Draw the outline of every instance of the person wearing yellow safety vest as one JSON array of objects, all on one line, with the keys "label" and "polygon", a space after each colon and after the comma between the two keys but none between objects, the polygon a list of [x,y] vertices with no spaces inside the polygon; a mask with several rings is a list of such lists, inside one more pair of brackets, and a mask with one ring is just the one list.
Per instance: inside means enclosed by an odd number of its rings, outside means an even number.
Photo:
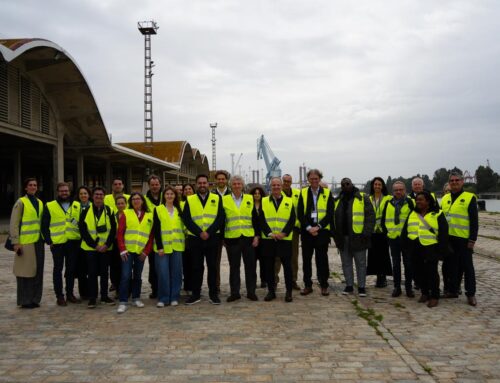
[{"label": "person wearing yellow safety vest", "polygon": [[476,291],[476,281],[472,255],[478,232],[478,215],[477,200],[476,196],[472,193],[464,191],[463,186],[464,182],[462,174],[458,173],[451,173],[449,177],[449,181],[451,192],[443,196],[441,203],[441,207],[449,225],[450,244],[452,249],[452,254],[444,259],[443,264],[443,279],[447,280],[448,290],[444,296],[448,298],[457,298],[463,275],[464,277],[465,289],[465,293],[469,305],[476,306],[477,302],[475,297]]},{"label": "person wearing yellow safety vest", "polygon": [[185,249],[185,228],[182,218],[182,211],[180,206],[178,194],[173,187],[167,185],[163,192],[163,199],[165,203],[155,207],[153,215],[153,228],[155,248],[155,260],[158,284],[157,288],[158,294],[158,300],[157,307],[161,308],[167,305],[177,306],[180,298],[180,293],[182,282],[183,271],[182,266],[182,255]]},{"label": "person wearing yellow safety vest", "polygon": [[375,287],[382,288],[387,286],[386,275],[392,275],[392,268],[387,237],[383,231],[381,223],[382,219],[382,214],[386,204],[392,197],[388,195],[388,191],[384,180],[380,177],[375,177],[370,184],[370,193],[369,197],[375,211],[376,221],[374,230],[371,236],[371,246],[368,251],[367,264],[367,275],[377,275]]},{"label": "person wearing yellow safety vest", "polygon": [[114,213],[118,212],[117,211],[116,202],[115,203],[116,197],[117,197],[122,195],[126,197],[127,203],[130,196],[130,195],[124,193],[124,184],[122,179],[118,177],[117,177],[113,179],[112,184],[112,192],[111,194],[107,194],[104,199],[104,204],[108,206],[112,211]]},{"label": "person wearing yellow safety vest", "polygon": [[79,224],[80,234],[82,238],[81,247],[85,252],[87,261],[88,273],[88,293],[89,295],[88,308],[92,309],[96,307],[96,303],[98,292],[98,278],[100,278],[100,289],[101,303],[112,305],[116,303],[108,297],[108,274],[110,251],[112,248],[116,233],[116,221],[112,210],[104,204],[105,189],[101,187],[95,187],[92,192],[92,206],[81,213]]},{"label": "person wearing yellow safety vest", "polygon": [[[109,268],[111,285],[110,286],[110,292],[115,290],[115,299],[117,299],[119,295],[119,288],[121,280],[122,262],[118,245],[116,236],[112,248],[109,253],[110,254],[109,261]],[[117,228],[120,217],[125,213],[122,213],[128,208],[128,200],[124,195],[120,195],[115,198],[115,203],[117,210],[114,214],[116,220]]]},{"label": "person wearing yellow safety vest", "polygon": [[[49,245],[53,256],[53,284],[57,305],[62,306],[66,306],[67,302],[76,303],[81,303],[81,300],[75,297],[73,292],[77,259],[78,254],[71,246],[68,238],[74,234],[79,234],[77,227],[77,219],[73,223],[71,215],[73,209],[73,205],[70,195],[69,184],[63,182],[57,183],[57,199],[47,203],[43,212],[41,230],[43,236],[46,244]],[[66,300],[63,291],[63,277],[62,279],[63,268],[66,268],[64,273],[66,285]]]},{"label": "person wearing yellow safety vest", "polygon": [[209,292],[209,302],[216,305],[220,305],[220,299],[218,294],[216,282],[217,272],[217,252],[220,241],[220,232],[224,224],[224,212],[222,204],[222,198],[216,193],[210,193],[208,189],[208,176],[204,174],[198,174],[196,178],[197,193],[188,197],[183,210],[183,220],[188,232],[186,243],[191,251],[193,266],[193,279],[192,294],[184,303],[190,305],[200,302],[201,298],[201,289],[203,281],[204,267],[204,261],[206,257],[207,269],[207,276]]},{"label": "person wearing yellow safety vest", "polygon": [[246,293],[246,297],[252,301],[257,301],[259,297],[255,294],[256,284],[256,268],[255,249],[258,245],[259,241],[258,224],[258,217],[254,208],[253,197],[249,194],[243,194],[244,184],[244,180],[240,175],[234,175],[230,181],[232,194],[223,196],[223,205],[225,213],[225,221],[224,240],[226,245],[230,270],[229,280],[230,286],[230,294],[226,302],[232,302],[241,298],[240,291],[241,280],[240,273],[241,260],[243,257],[245,275]]},{"label": "person wearing yellow safety vest", "polygon": [[146,256],[152,251],[153,243],[153,213],[149,211],[145,198],[141,193],[135,192],[130,195],[128,203],[128,207],[119,218],[117,234],[117,241],[122,261],[121,279],[119,289],[119,305],[117,311],[119,314],[124,313],[127,309],[128,299],[131,291],[132,301],[133,305],[139,308],[145,307],[140,298],[142,285],[142,273]]},{"label": "person wearing yellow safety vest", "polygon": [[[182,254],[183,280],[183,289],[187,295],[191,295],[192,288],[193,284],[193,264],[192,260],[191,251],[187,243],[184,251]],[[184,209],[185,202],[189,196],[195,194],[195,189],[194,185],[190,184],[184,184],[182,191],[182,198],[180,202],[181,211],[185,210]]]},{"label": "person wearing yellow safety vest", "polygon": [[[226,195],[230,195],[231,191],[228,187],[228,183],[230,176],[228,172],[224,170],[219,170],[215,172],[216,187],[210,192],[218,195],[222,198]],[[222,249],[224,245],[223,235],[224,231],[223,225],[220,229],[219,244],[217,250],[216,266],[217,268],[216,277],[216,281],[217,293],[220,294],[220,269],[222,253]]]},{"label": "person wearing yellow safety vest", "polygon": [[270,182],[271,191],[270,195],[262,199],[261,213],[259,215],[259,224],[261,232],[262,247],[262,251],[266,272],[267,284],[268,292],[264,300],[269,301],[276,299],[276,286],[274,278],[275,264],[275,258],[279,257],[283,265],[286,289],[285,302],[292,302],[292,296],[293,280],[291,263],[292,251],[292,234],[296,221],[295,211],[292,198],[282,195],[282,180],[278,177],[273,177]]},{"label": "person wearing yellow safety vest", "polygon": [[353,258],[356,265],[356,269],[358,288],[358,296],[362,297],[366,297],[366,251],[370,246],[371,235],[375,225],[375,213],[372,205],[368,197],[354,186],[349,178],[343,178],[341,181],[341,192],[335,202],[334,225],[334,237],[336,245],[340,252],[342,267],[346,284],[343,294],[351,294],[354,290]]},{"label": "person wearing yellow safety vest", "polygon": [[[148,206],[149,211],[153,213],[156,206],[162,205],[162,187],[160,178],[156,175],[151,175],[148,179],[148,183],[149,189],[146,194],[145,199]],[[148,254],[148,262],[149,268],[148,281],[151,287],[150,299],[156,299],[158,295],[158,282],[156,270],[155,254],[152,250],[152,252]]]},{"label": "person wearing yellow safety vest", "polygon": [[80,298],[84,300],[88,299],[88,278],[87,263],[85,251],[81,247],[81,236],[79,226],[80,217],[91,205],[90,199],[91,195],[91,192],[89,188],[85,186],[80,186],[77,191],[75,200],[73,201],[72,208],[70,215],[70,231],[68,234],[68,238],[74,251],[78,254],[75,275],[78,280],[78,287]]},{"label": "person wearing yellow safety vest", "polygon": [[[425,185],[424,180],[420,177],[418,177],[418,176],[413,178],[411,184],[412,190],[408,197],[412,198],[415,203],[416,196],[417,194],[425,190]],[[431,195],[436,202],[438,201],[434,192],[430,192]]]},{"label": "person wearing yellow safety vest", "polygon": [[[267,285],[265,271],[265,261],[263,257],[262,250],[263,247],[260,239],[258,246],[254,248],[255,256],[256,260],[256,264],[259,263],[259,276],[261,281],[260,286],[262,288],[267,288]],[[265,191],[261,185],[258,184],[250,189],[249,194],[253,197],[254,209],[258,217],[262,212],[262,200],[266,195]],[[260,226],[259,228],[259,236],[260,234]],[[281,267],[281,260],[280,265]]]},{"label": "person wearing yellow safety vest", "polygon": [[393,197],[386,204],[382,216],[381,226],[384,232],[387,236],[389,243],[392,262],[393,286],[392,297],[398,297],[402,294],[401,285],[401,260],[403,260],[405,276],[405,285],[406,295],[412,299],[415,295],[413,291],[412,280],[414,279],[413,266],[411,255],[402,245],[401,232],[408,216],[414,208],[414,203],[412,199],[406,195],[406,185],[401,181],[395,181],[392,186]]},{"label": "person wearing yellow safety vest", "polygon": [[301,227],[302,249],[304,289],[301,291],[301,295],[307,295],[313,292],[312,273],[312,262],[313,252],[315,255],[316,271],[321,290],[321,295],[325,296],[329,295],[328,286],[329,288],[328,280],[330,275],[328,259],[328,247],[330,242],[331,232],[331,224],[333,220],[334,208],[334,201],[329,189],[320,186],[320,182],[323,176],[321,171],[317,169],[310,169],[307,173],[307,178],[310,186],[302,189],[297,206],[298,218]]},{"label": "person wearing yellow safety vest", "polygon": [[438,261],[446,255],[448,251],[448,224],[438,205],[429,191],[423,191],[417,193],[415,199],[416,206],[414,211],[411,212],[403,228],[401,236],[405,247],[411,252],[415,261],[415,272],[419,277],[421,292],[420,303],[427,303],[428,308],[437,307],[440,293],[439,287]]},{"label": "person wearing yellow safety vest", "polygon": [[[298,276],[298,272],[299,264],[298,266],[299,250],[300,224],[297,218],[295,226],[293,230],[292,239],[292,258],[291,262],[292,264],[293,286],[293,290],[301,290],[297,282]],[[300,189],[292,188],[292,180],[293,182],[292,175],[286,174],[282,176],[283,185],[282,186],[282,193],[286,196],[292,198],[294,205],[295,213],[297,217],[297,208],[300,195]],[[279,281],[279,273],[281,269],[281,262],[279,258],[276,258],[275,269],[275,282],[278,283]]]},{"label": "person wearing yellow safety vest", "polygon": [[14,262],[14,273],[16,277],[17,285],[17,305],[25,309],[39,308],[43,290],[44,248],[44,244],[40,233],[41,219],[43,212],[43,203],[35,196],[38,189],[37,179],[33,178],[27,178],[24,182],[25,195],[16,201],[13,207],[10,222],[9,231],[9,235],[17,258]]}]

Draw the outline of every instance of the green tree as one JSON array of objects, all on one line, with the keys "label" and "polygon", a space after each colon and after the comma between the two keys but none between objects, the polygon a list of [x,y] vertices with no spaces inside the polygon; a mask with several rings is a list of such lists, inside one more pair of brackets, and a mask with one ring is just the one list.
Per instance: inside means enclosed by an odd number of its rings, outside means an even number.
[{"label": "green tree", "polygon": [[499,179],[499,175],[495,172],[488,166],[484,166],[480,165],[477,169],[475,173],[477,186],[477,192],[497,191]]},{"label": "green tree", "polygon": [[444,186],[448,181],[449,177],[449,170],[448,170],[444,168],[440,168],[435,171],[434,174],[432,182],[433,182],[433,187],[432,191],[436,191],[438,192],[442,191],[442,190]]}]

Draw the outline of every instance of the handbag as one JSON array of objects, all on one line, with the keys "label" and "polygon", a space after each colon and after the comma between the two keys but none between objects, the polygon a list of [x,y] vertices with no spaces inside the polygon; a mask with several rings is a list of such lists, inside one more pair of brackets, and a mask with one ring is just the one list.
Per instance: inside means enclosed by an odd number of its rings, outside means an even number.
[{"label": "handbag", "polygon": [[10,251],[14,251],[14,245],[12,243],[10,235],[8,235],[4,245],[5,249],[9,250]]}]

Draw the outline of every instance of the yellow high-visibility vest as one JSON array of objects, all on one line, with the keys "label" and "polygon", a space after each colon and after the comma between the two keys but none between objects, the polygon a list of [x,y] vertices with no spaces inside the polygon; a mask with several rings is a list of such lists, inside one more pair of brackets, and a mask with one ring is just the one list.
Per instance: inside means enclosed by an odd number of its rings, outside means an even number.
[{"label": "yellow high-visibility vest", "polygon": [[252,223],[252,213],[254,205],[253,196],[247,194],[243,194],[241,203],[239,209],[233,199],[232,194],[223,196],[223,207],[225,211],[226,218],[224,238],[238,238],[241,236],[248,237],[252,237],[255,235]]},{"label": "yellow high-visibility vest", "polygon": [[401,209],[399,218],[399,222],[396,226],[395,221],[395,207],[389,202],[387,202],[387,205],[385,219],[385,224],[387,231],[387,237],[391,239],[395,239],[400,237],[402,230],[407,218],[413,209],[410,207],[409,203],[405,203]]},{"label": "yellow high-visibility vest", "polygon": [[[113,194],[107,194],[104,199],[104,204],[108,206],[111,209],[112,213],[116,214],[118,211],[118,210],[116,206],[116,202]],[[123,195],[126,199],[127,203],[127,205],[130,197],[130,195],[128,194],[124,194]]]},{"label": "yellow high-visibility vest", "polygon": [[148,242],[151,232],[153,224],[153,216],[151,212],[145,212],[142,221],[139,221],[136,212],[132,209],[125,209],[124,212],[126,220],[126,228],[124,238],[126,250],[131,253],[140,254],[143,252]]},{"label": "yellow high-visibility vest", "polygon": [[373,206],[375,213],[376,218],[374,230],[374,233],[380,233],[382,232],[382,228],[381,224],[382,216],[385,206],[389,200],[391,200],[392,197],[388,195],[383,195],[380,202],[378,206],[375,205],[374,200],[374,196],[370,194],[370,200]]},{"label": "yellow high-visibility vest", "polygon": [[[277,210],[274,205],[273,201],[270,200],[271,196],[267,196],[262,199],[262,212],[264,213],[265,219],[271,230],[275,234],[283,232],[284,229],[289,220],[292,213],[293,205],[293,201],[291,197],[284,196]],[[293,232],[292,230],[289,235],[282,239],[287,240],[292,240]],[[267,233],[263,233],[262,238],[267,240],[270,239],[267,235]]]},{"label": "yellow high-visibility vest", "polygon": [[[326,216],[327,210],[327,205],[330,194],[330,190],[326,188],[323,188],[323,194],[318,194],[317,201],[317,205],[316,207],[318,215],[317,221],[319,222]],[[307,188],[303,188],[301,192],[303,201],[304,209],[304,215],[306,212],[309,187]],[[329,223],[324,229],[330,229],[330,224]]]},{"label": "yellow high-visibility vest", "polygon": [[20,198],[20,199],[23,204],[23,213],[20,224],[19,242],[21,245],[35,243],[40,239],[41,218],[43,211],[43,204],[38,198],[38,215],[36,210],[28,197],[25,196]]},{"label": "yellow high-visibility vest", "polygon": [[[355,197],[353,198],[352,213],[352,227],[353,233],[357,234],[361,234],[363,232],[364,224],[364,193],[360,193],[361,195],[361,200]],[[340,202],[339,198],[335,203],[335,208],[337,208]]]},{"label": "yellow high-visibility vest", "polygon": [[[408,238],[412,240],[418,239],[420,243],[424,246],[428,246],[433,245],[438,243],[438,216],[443,213],[441,211],[437,213],[435,212],[429,213],[422,217],[426,224],[419,218],[419,214],[413,210],[408,217],[408,223],[407,227],[408,233]],[[432,228],[434,232],[429,229]]]},{"label": "yellow high-visibility vest", "polygon": [[[100,216],[98,221],[95,216],[93,207],[89,207],[89,208],[86,214],[84,222],[86,223],[88,232],[93,240],[98,240],[98,246],[102,246],[106,244],[107,239],[111,230],[111,225],[110,218],[106,209],[106,206],[104,206],[103,211]],[[88,251],[92,251],[96,249],[88,246],[84,239],[81,243],[81,249]],[[106,226],[106,232],[97,233],[97,228],[102,226]],[[111,245],[108,250],[112,249]]]},{"label": "yellow high-visibility vest", "polygon": [[[178,211],[174,206],[174,212],[172,217],[164,204],[161,204],[155,208],[160,224],[161,235],[164,253],[171,253],[174,251],[183,252],[185,249],[185,226]],[[157,247],[155,242],[153,250],[158,251]]]},{"label": "yellow high-visibility vest", "polygon": [[56,199],[47,203],[46,206],[50,214],[50,222],[49,226],[50,236],[53,244],[63,244],[67,242],[66,230],[67,222],[69,218],[69,214],[71,211],[71,204],[66,213]]},{"label": "yellow high-visibility vest", "polygon": [[[205,206],[203,206],[198,195],[196,194],[188,196],[187,202],[189,206],[191,217],[193,221],[202,231],[206,231],[214,222],[217,216],[219,205],[220,198],[218,194],[211,193],[207,193],[207,200]],[[194,234],[188,231],[188,234],[194,236]]]},{"label": "yellow high-visibility vest", "polygon": [[470,222],[468,210],[470,204],[475,195],[472,193],[463,191],[452,204],[451,193],[444,195],[441,201],[441,206],[443,213],[444,213],[449,225],[449,235],[468,239],[470,234]]}]

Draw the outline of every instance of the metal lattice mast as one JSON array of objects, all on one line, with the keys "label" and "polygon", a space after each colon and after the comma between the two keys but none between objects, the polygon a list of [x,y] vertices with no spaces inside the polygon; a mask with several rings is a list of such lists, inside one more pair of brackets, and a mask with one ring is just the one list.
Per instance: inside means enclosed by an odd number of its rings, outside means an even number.
[{"label": "metal lattice mast", "polygon": [[216,169],[216,141],[215,130],[217,126],[217,123],[212,123],[211,122],[210,127],[212,130],[212,170],[215,171]]},{"label": "metal lattice mast", "polygon": [[158,27],[156,21],[145,21],[141,22],[138,22],[138,30],[144,35],[145,39],[144,72],[144,145],[152,150],[153,138],[153,114],[152,91],[152,78],[153,74],[152,69],[154,67],[154,63],[151,59],[151,35],[156,35]]}]

